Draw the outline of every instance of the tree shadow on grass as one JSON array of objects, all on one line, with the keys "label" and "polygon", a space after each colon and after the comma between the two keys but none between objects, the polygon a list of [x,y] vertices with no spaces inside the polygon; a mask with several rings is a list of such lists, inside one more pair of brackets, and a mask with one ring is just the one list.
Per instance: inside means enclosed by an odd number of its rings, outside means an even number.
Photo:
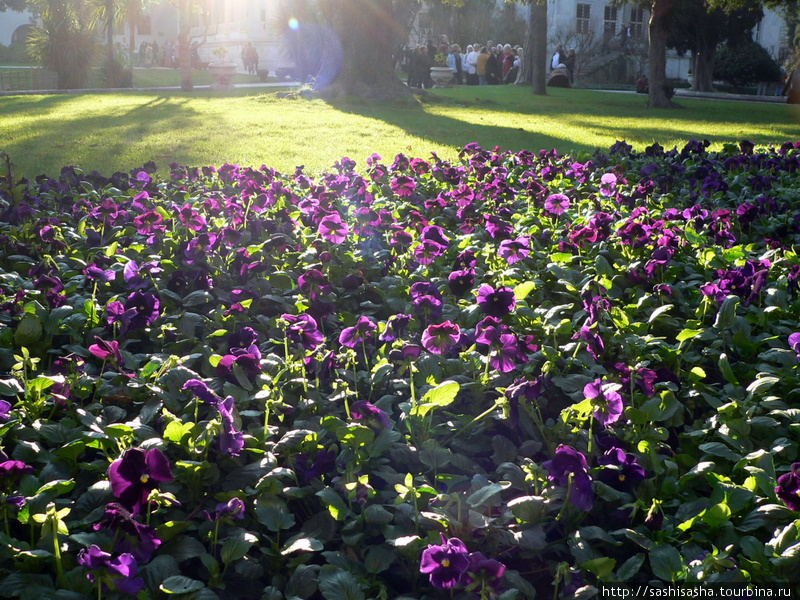
[{"label": "tree shadow on grass", "polygon": [[[52,165],[77,166],[86,171],[97,170],[106,175],[118,169],[120,165],[135,166],[128,157],[131,146],[152,135],[156,136],[168,127],[174,127],[176,120],[189,128],[199,123],[203,116],[191,107],[189,98],[161,96],[142,98],[138,103],[136,94],[128,94],[123,97],[99,96],[92,114],[70,109],[70,104],[79,102],[77,97],[64,95],[26,98],[0,109],[0,120],[4,112],[8,113],[0,138],[0,150],[7,152],[13,162],[23,165],[21,174],[29,178],[43,173],[53,177],[59,173],[45,172]],[[161,139],[162,148],[154,148],[153,155],[166,157],[175,149],[168,146],[175,140]],[[35,124],[26,123],[25,113],[35,113],[37,120]]]},{"label": "tree shadow on grass", "polygon": [[[535,151],[554,148],[563,153],[593,152],[598,148],[605,150],[619,140],[625,140],[639,150],[657,142],[669,149],[673,146],[681,147],[691,139],[707,139],[713,143],[737,142],[746,138],[758,144],[779,143],[800,136],[799,113],[786,105],[748,105],[743,103],[703,100],[684,100],[685,108],[681,110],[647,109],[642,98],[631,94],[614,94],[581,90],[556,90],[546,96],[533,97],[528,89],[489,86],[481,89],[461,87],[434,94],[433,102],[417,105],[399,104],[391,109],[381,105],[347,102],[328,102],[332,108],[350,114],[377,119],[399,128],[409,134],[438,144],[459,147],[474,141],[486,149],[498,146],[504,150],[517,151],[523,149]],[[507,122],[511,114],[518,115],[519,127],[508,127]],[[741,123],[740,135],[731,130],[731,123]]]}]

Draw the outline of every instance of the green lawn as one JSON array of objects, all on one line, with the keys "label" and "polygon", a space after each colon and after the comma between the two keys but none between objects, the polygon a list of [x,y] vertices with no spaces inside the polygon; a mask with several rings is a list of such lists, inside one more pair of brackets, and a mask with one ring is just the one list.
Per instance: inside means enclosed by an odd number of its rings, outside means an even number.
[{"label": "green lawn", "polygon": [[274,89],[243,89],[220,93],[201,88],[191,93],[170,92],[156,93],[137,92],[84,95],[14,96],[0,98],[0,151],[6,150],[23,175],[31,177],[41,173],[57,174],[63,165],[74,165],[106,174],[135,167],[153,159],[161,169],[173,161],[190,166],[218,165],[229,162],[255,166],[265,165],[285,171],[302,164],[315,173],[347,155],[361,164],[375,151],[389,161],[397,153],[428,157],[432,151],[447,158],[468,142],[511,150],[555,148],[561,152],[590,152],[624,139],[640,150],[656,141],[669,149],[692,138],[707,139],[718,145],[747,138],[761,144],[800,140],[800,106],[680,99],[683,110],[646,110],[645,96],[574,89],[551,89],[546,97],[534,97],[526,87],[457,87],[439,91],[426,104],[403,103],[331,102],[277,97]]}]

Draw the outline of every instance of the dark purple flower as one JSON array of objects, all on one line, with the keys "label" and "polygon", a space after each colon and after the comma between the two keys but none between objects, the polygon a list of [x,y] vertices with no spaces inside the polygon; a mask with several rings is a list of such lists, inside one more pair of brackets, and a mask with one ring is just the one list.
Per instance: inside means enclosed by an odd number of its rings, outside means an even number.
[{"label": "dark purple flower", "polygon": [[790,509],[794,511],[800,511],[800,462],[796,462],[791,465],[791,471],[778,477],[775,489],[775,493],[786,505]]},{"label": "dark purple flower", "polygon": [[590,354],[597,360],[602,353],[604,352],[605,348],[603,340],[601,336],[593,331],[589,326],[582,326],[578,332],[572,336],[572,339],[578,339],[586,343],[586,347]]},{"label": "dark purple flower", "polygon": [[393,426],[388,414],[368,401],[359,400],[351,405],[350,410],[352,418],[361,422],[377,432],[383,429],[389,429]]},{"label": "dark purple flower", "polygon": [[302,345],[305,350],[312,350],[321,345],[324,341],[324,335],[319,331],[317,322],[311,315],[305,314],[296,315],[284,314],[280,317],[287,322],[286,333],[288,339],[293,342]]},{"label": "dark purple flower", "polygon": [[516,307],[516,302],[514,292],[511,288],[505,287],[501,287],[495,290],[490,284],[484,284],[478,289],[477,302],[485,314],[499,318],[509,314]]},{"label": "dark purple flower", "polygon": [[257,378],[261,373],[260,361],[253,354],[246,353],[237,355],[229,354],[222,356],[219,362],[215,368],[215,374],[229,382],[247,388],[246,381],[250,384],[254,384]]},{"label": "dark purple flower", "polygon": [[33,467],[21,461],[15,460],[5,460],[0,463],[0,484],[11,490],[15,488],[18,483],[20,478],[24,475],[33,473]]},{"label": "dark purple flower", "polygon": [[234,355],[249,354],[253,355],[257,360],[261,360],[261,352],[257,345],[258,335],[251,327],[244,327],[238,332],[231,334],[228,338],[228,342],[230,353]]},{"label": "dark purple flower", "polygon": [[412,195],[416,188],[416,181],[411,177],[402,175],[391,180],[390,188],[398,197],[408,197]]},{"label": "dark purple flower", "polygon": [[624,487],[643,480],[646,478],[646,471],[637,461],[636,456],[630,453],[626,453],[622,448],[617,447],[607,450],[602,457],[598,458],[597,463],[603,467],[599,472],[598,478],[613,487]]},{"label": "dark purple flower", "polygon": [[411,321],[412,315],[402,313],[390,316],[386,323],[386,326],[384,330],[379,336],[379,340],[382,342],[390,342],[400,338]]},{"label": "dark purple flower", "polygon": [[0,421],[8,420],[9,417],[9,413],[12,409],[12,405],[8,402],[4,400],[0,400]]},{"label": "dark purple flower", "polygon": [[469,564],[462,583],[467,586],[475,582],[481,582],[498,592],[500,585],[500,581],[506,569],[505,565],[495,559],[486,558],[481,552],[474,552],[469,554]]},{"label": "dark purple flower", "polygon": [[158,262],[152,261],[145,263],[140,266],[136,261],[132,260],[127,263],[123,269],[123,278],[127,285],[128,289],[139,290],[143,289],[149,286],[150,282],[148,278],[163,271]]},{"label": "dark purple flower", "polygon": [[439,589],[450,589],[455,587],[461,580],[470,565],[469,554],[465,545],[459,538],[446,539],[441,535],[442,545],[429,545],[422,553],[420,568],[420,572],[429,575],[430,584]]},{"label": "dark purple flower", "polygon": [[444,230],[440,227],[436,225],[427,225],[422,230],[420,236],[420,240],[428,240],[440,245],[440,246],[447,247],[451,240],[444,234]]},{"label": "dark purple flower", "polygon": [[455,297],[462,297],[473,288],[475,280],[474,273],[471,269],[467,269],[463,270],[458,270],[451,272],[448,276],[448,287]]},{"label": "dark purple flower", "polygon": [[234,414],[233,415],[234,401],[233,396],[228,396],[224,401],[217,404],[222,423],[222,432],[219,441],[219,448],[221,452],[233,456],[238,456],[244,447],[244,434],[236,428]]},{"label": "dark purple flower", "polygon": [[429,296],[416,296],[412,301],[416,315],[424,322],[438,319],[442,316],[443,308],[442,300],[435,296]]},{"label": "dark purple flower", "polygon": [[345,241],[349,232],[349,228],[338,213],[331,213],[322,218],[318,227],[318,232],[323,239],[334,244],[340,244]]},{"label": "dark purple flower", "polygon": [[147,503],[147,499],[151,491],[158,487],[159,483],[172,481],[173,477],[170,465],[165,455],[157,448],[146,450],[132,448],[127,450],[121,458],[116,460],[110,465],[108,474],[113,494],[120,502],[126,508],[134,515],[141,514]]},{"label": "dark purple flower", "polygon": [[414,256],[418,263],[424,265],[432,264],[438,256],[440,256],[446,251],[446,246],[430,240],[423,240],[414,248]]},{"label": "dark purple flower", "polygon": [[322,272],[316,269],[311,269],[298,277],[298,285],[301,291],[307,294],[313,300],[317,300],[321,294],[329,292],[332,288],[328,280]]},{"label": "dark purple flower", "polygon": [[199,379],[194,378],[186,381],[182,389],[189,391],[196,397],[204,402],[214,405],[220,402],[220,398],[209,387],[209,386]]},{"label": "dark purple flower", "polygon": [[106,270],[95,264],[90,264],[83,270],[83,274],[90,280],[106,283],[113,281],[116,276],[116,272],[110,269]]},{"label": "dark purple flower", "polygon": [[153,295],[148,293],[138,292],[134,292],[128,296],[124,305],[125,313],[130,315],[127,321],[127,329],[138,329],[143,328],[153,323],[160,315],[160,301]]},{"label": "dark purple flower", "polygon": [[121,554],[115,558],[111,558],[112,554],[102,551],[97,545],[93,545],[89,548],[82,549],[78,555],[78,564],[91,571],[87,576],[92,583],[98,578],[114,587],[117,591],[134,596],[144,587],[144,580],[140,577],[136,577],[138,570],[138,565],[134,556],[128,553]]},{"label": "dark purple flower", "polygon": [[226,502],[218,503],[215,508],[215,513],[213,517],[215,519],[228,517],[239,520],[244,518],[246,509],[245,503],[239,497],[235,497]]},{"label": "dark purple flower", "polygon": [[361,344],[369,342],[377,329],[377,325],[369,318],[365,316],[360,316],[354,326],[343,329],[339,337],[339,343],[343,346],[351,348],[355,348]]},{"label": "dark purple flower", "polygon": [[602,379],[595,379],[595,381],[585,385],[583,391],[585,398],[592,400],[593,407],[595,405],[594,419],[604,426],[617,422],[622,415],[624,407],[622,397],[617,392],[610,389],[608,385],[604,385]]},{"label": "dark purple flower", "polygon": [[594,497],[591,485],[591,479],[588,473],[588,467],[585,455],[571,447],[563,444],[558,446],[552,459],[542,464],[549,471],[549,479],[560,486],[570,486],[569,495],[571,502],[581,510],[588,511],[592,509]]},{"label": "dark purple flower", "polygon": [[155,527],[149,526],[138,522],[132,514],[124,507],[117,503],[110,503],[106,507],[102,520],[93,526],[95,531],[106,529],[112,534],[115,540],[114,551],[118,553],[129,553],[139,562],[148,563],[152,555],[162,542],[157,536]]},{"label": "dark purple flower", "polygon": [[315,478],[319,478],[334,471],[336,467],[336,459],[337,455],[335,451],[321,450],[312,456],[303,453],[297,454],[294,460],[294,470],[298,478],[298,482],[302,485],[306,485]]},{"label": "dark purple flower", "polygon": [[460,338],[461,332],[459,326],[448,320],[440,324],[433,324],[428,326],[423,333],[421,339],[422,346],[428,351],[434,354],[445,354],[457,343]]}]

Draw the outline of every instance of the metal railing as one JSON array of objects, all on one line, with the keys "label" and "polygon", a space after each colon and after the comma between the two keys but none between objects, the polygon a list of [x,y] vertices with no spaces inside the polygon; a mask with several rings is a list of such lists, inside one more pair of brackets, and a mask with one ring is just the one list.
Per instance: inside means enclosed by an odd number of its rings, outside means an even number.
[{"label": "metal railing", "polygon": [[21,68],[19,69],[0,70],[0,91],[37,90],[58,89],[58,75],[54,72],[38,68]]}]

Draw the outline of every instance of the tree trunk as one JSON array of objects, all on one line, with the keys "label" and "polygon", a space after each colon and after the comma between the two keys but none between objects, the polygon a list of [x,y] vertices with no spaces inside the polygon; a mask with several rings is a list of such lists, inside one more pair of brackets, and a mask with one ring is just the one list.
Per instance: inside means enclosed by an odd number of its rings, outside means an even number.
[{"label": "tree trunk", "polygon": [[[331,83],[317,90],[320,96],[327,97],[338,97],[355,96],[377,101],[402,97],[410,97],[414,94],[397,76],[393,66],[392,53],[404,35],[403,27],[396,21],[391,0],[330,0],[327,4],[327,16],[337,34],[341,44],[341,50],[332,43],[325,50],[324,69],[339,69]],[[323,85],[328,83],[322,79]]]},{"label": "tree trunk", "polygon": [[533,79],[533,70],[534,59],[533,54],[534,50],[535,40],[533,33],[534,26],[533,19],[533,11],[531,10],[527,26],[523,47],[523,54],[521,58],[521,63],[517,78],[515,82],[516,85],[527,85],[532,83]]},{"label": "tree trunk", "polygon": [[716,49],[714,44],[703,44],[704,47],[698,50],[693,57],[693,90],[705,92],[713,92],[713,68]]},{"label": "tree trunk", "polygon": [[533,50],[531,58],[532,63],[531,72],[532,92],[536,95],[546,95],[547,59],[547,0],[534,0],[531,6],[530,28],[532,32],[533,40]]},{"label": "tree trunk", "polygon": [[649,24],[649,96],[648,107],[655,108],[668,108],[677,106],[670,98],[666,84],[666,50],[669,27],[669,13],[674,0],[653,0],[651,16]]},{"label": "tree trunk", "polygon": [[179,0],[179,31],[178,42],[179,64],[181,76],[181,89],[184,91],[193,91],[192,70],[192,64],[190,40],[190,0]]},{"label": "tree trunk", "polygon": [[130,39],[129,48],[129,53],[131,68],[137,66],[138,62],[138,55],[136,55],[136,32],[139,14],[138,7],[138,0],[136,0],[129,4],[128,15]]}]

